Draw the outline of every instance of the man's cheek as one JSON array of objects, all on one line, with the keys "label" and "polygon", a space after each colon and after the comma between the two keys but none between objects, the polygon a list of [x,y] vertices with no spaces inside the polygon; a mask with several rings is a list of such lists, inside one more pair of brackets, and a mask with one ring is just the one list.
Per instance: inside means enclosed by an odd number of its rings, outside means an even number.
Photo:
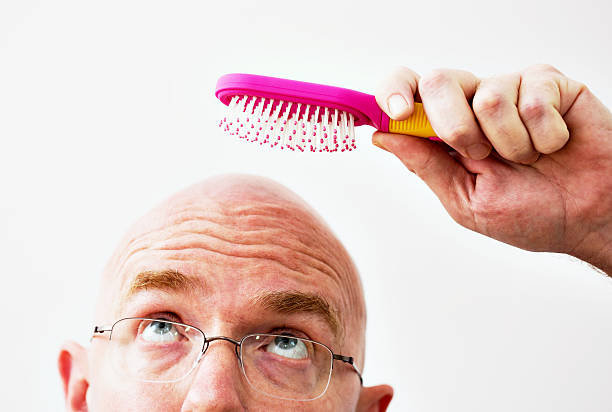
[{"label": "man's cheek", "polygon": [[[180,411],[186,394],[180,389],[182,385],[173,385],[149,383],[139,383],[131,396],[138,402],[138,410],[145,411]],[[128,398],[131,395],[127,394]]]},{"label": "man's cheek", "polygon": [[90,388],[91,395],[90,411],[145,411],[149,412],[166,411],[170,412],[175,411],[180,411],[185,398],[184,389],[176,385],[161,384],[133,381],[127,381],[119,379],[105,379],[106,383],[99,386]]}]

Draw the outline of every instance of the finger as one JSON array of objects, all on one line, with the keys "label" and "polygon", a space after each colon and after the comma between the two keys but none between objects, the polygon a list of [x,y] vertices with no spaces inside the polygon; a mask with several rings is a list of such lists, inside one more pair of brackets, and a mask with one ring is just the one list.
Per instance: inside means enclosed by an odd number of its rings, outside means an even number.
[{"label": "finger", "polygon": [[528,131],[535,150],[546,155],[559,150],[566,144],[569,138],[569,130],[560,113],[561,107],[561,97],[560,82],[562,75],[554,69],[549,69],[545,66],[539,66],[535,68],[529,69],[523,73],[519,92],[518,105],[519,114]]},{"label": "finger", "polygon": [[409,117],[413,110],[414,104],[414,95],[417,89],[419,75],[410,69],[403,67],[399,67],[379,85],[378,89],[375,95],[376,100],[380,108],[391,118],[395,120],[403,120]]},{"label": "finger", "polygon": [[455,160],[462,164],[465,169],[470,173],[476,175],[481,174],[490,176],[497,175],[501,172],[505,172],[512,169],[513,167],[520,166],[515,163],[509,162],[502,158],[497,153],[493,153],[485,159],[477,160],[471,159],[460,156],[454,156]]},{"label": "finger", "polygon": [[534,148],[527,129],[521,120],[517,107],[519,88],[521,78],[519,74],[510,74],[481,80],[474,97],[472,106],[481,128],[498,153],[504,158],[517,163],[532,164],[537,160],[539,155]]},{"label": "finger", "polygon": [[485,158],[490,152],[491,146],[479,126],[468,101],[472,99],[479,81],[474,75],[465,71],[437,70],[421,78],[419,82],[419,91],[426,113],[433,128],[439,137],[464,156],[476,159]]},{"label": "finger", "polygon": [[375,132],[372,139],[374,144],[396,155],[408,169],[418,175],[434,192],[453,219],[463,226],[474,229],[474,222],[470,207],[470,197],[475,185],[475,177],[471,174],[447,152],[442,145],[421,138],[380,132]]}]

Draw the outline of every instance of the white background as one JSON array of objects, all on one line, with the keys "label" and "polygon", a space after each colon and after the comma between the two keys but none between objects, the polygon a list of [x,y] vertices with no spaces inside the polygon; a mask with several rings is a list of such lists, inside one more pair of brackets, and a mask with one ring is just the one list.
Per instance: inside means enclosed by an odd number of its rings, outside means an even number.
[{"label": "white background", "polygon": [[247,172],[273,177],[299,193],[327,219],[353,256],[363,276],[369,313],[365,384],[391,383],[397,392],[389,410],[429,412],[456,411],[612,411],[612,282],[583,263],[565,256],[527,253],[460,228],[446,214],[435,197],[391,155],[370,145],[371,128],[358,128],[358,151],[346,154],[320,155],[272,151],[224,136],[216,126],[224,107],[214,97],[215,80],[224,73],[246,72],[336,85],[369,92],[396,66],[402,64],[422,73],[438,67],[463,68],[485,76],[517,70],[534,63],[551,63],[570,76],[587,84],[608,106],[612,106],[611,9],[609,1],[474,1],[434,0],[390,2],[276,1],[66,1],[3,0],[0,4],[0,176],[1,356],[2,410],[64,410],[56,363],[59,345],[67,338],[87,344],[95,293],[102,268],[122,233],[132,221],[171,193],[205,177],[223,172]]}]

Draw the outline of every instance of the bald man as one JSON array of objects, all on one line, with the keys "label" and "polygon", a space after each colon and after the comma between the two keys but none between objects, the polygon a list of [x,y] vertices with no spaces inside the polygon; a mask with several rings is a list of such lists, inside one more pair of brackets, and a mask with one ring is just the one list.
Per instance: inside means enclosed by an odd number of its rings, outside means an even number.
[{"label": "bald man", "polygon": [[[385,411],[394,393],[388,385],[365,387],[360,374],[364,363],[365,306],[358,273],[344,248],[317,214],[292,192],[269,180],[250,176],[224,176],[207,180],[175,195],[140,220],[120,244],[104,272],[96,308],[91,345],[86,349],[70,341],[60,351],[59,364],[68,410],[155,411],[246,410]],[[536,66],[519,73],[482,80],[464,71],[439,70],[422,77],[404,67],[389,77],[377,95],[380,107],[398,121],[410,115],[416,95],[421,99],[437,134],[453,149],[419,138],[376,133],[373,142],[397,156],[429,185],[455,220],[473,230],[528,250],[564,252],[587,261],[612,274],[612,114],[581,84],[569,79],[550,66]]]},{"label": "bald man", "polygon": [[211,179],[180,192],[156,208],[135,225],[121,243],[104,272],[95,314],[95,331],[88,351],[74,343],[66,344],[59,360],[69,410],[156,411],[299,409],[304,410],[384,410],[393,393],[389,386],[362,387],[360,375],[364,357],[365,306],[358,274],[348,254],[321,218],[293,193],[270,180],[249,176],[224,176]]}]

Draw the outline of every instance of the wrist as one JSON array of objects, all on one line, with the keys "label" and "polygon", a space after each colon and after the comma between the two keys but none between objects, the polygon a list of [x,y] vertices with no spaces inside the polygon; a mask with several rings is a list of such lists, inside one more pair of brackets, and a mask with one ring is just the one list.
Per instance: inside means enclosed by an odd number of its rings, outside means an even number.
[{"label": "wrist", "polygon": [[612,224],[603,230],[595,232],[592,232],[583,238],[576,247],[571,250],[568,254],[573,256],[590,264],[601,270],[608,275],[612,277]]}]

